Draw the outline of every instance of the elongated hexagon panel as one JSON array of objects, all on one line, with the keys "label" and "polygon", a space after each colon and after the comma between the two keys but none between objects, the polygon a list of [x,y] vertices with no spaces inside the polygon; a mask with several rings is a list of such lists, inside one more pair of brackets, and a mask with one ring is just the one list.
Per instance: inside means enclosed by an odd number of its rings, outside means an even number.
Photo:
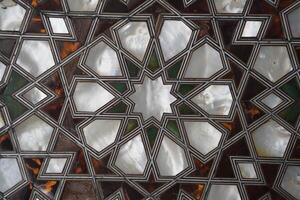
[{"label": "elongated hexagon panel", "polygon": [[27,39],[23,41],[16,63],[26,71],[33,76],[36,77],[40,75],[50,68],[55,65],[55,64],[51,49],[48,41],[40,40],[27,40]]},{"label": "elongated hexagon panel", "polygon": [[188,162],[185,153],[184,149],[166,136],[165,136],[162,141],[156,160],[157,165],[161,176],[175,176],[184,170],[188,167]]},{"label": "elongated hexagon panel", "polygon": [[94,112],[103,106],[114,98],[114,95],[113,95],[103,87],[96,82],[78,82],[75,87],[73,98],[77,111],[86,112]]},{"label": "elongated hexagon panel", "polygon": [[257,153],[259,156],[268,157],[282,157],[284,154],[291,136],[291,133],[275,121],[273,120],[269,120],[252,132],[252,136]]},{"label": "elongated hexagon panel", "polygon": [[99,0],[67,0],[67,1],[70,11],[84,11],[88,12],[95,11],[97,6],[99,2]]},{"label": "elongated hexagon panel", "polygon": [[121,76],[122,74],[119,61],[115,50],[113,49],[103,41],[100,41],[97,45],[93,46],[88,52],[88,54],[85,63],[87,66],[101,76]]},{"label": "elongated hexagon panel", "polygon": [[131,21],[133,22],[128,22],[119,29],[117,31],[118,34],[123,48],[125,49],[142,62],[146,51],[150,40],[150,35],[148,27],[147,22],[143,21]]},{"label": "elongated hexagon panel", "polygon": [[230,111],[231,107],[233,103],[233,98],[230,89],[228,85],[211,85],[205,89],[194,97],[191,100],[210,115],[228,115]]},{"label": "elongated hexagon panel", "polygon": [[87,145],[91,146],[94,149],[99,152],[101,151],[114,142],[118,132],[120,126],[121,120],[114,120],[96,119],[83,128],[83,132]]},{"label": "elongated hexagon panel", "polygon": [[23,7],[18,3],[12,0],[5,0],[0,2],[0,30],[3,31],[20,31],[21,25],[24,20],[26,13],[26,9]]},{"label": "elongated hexagon panel", "polygon": [[54,128],[46,122],[37,116],[33,115],[15,127],[15,132],[21,151],[46,151],[50,141],[50,139],[53,133]]},{"label": "elongated hexagon panel", "polygon": [[209,78],[216,73],[224,68],[222,62],[221,57],[219,52],[210,45],[208,44],[204,44],[201,46],[193,51],[184,76],[186,78]]},{"label": "elongated hexagon panel", "polygon": [[286,171],[284,175],[280,186],[287,192],[295,198],[298,199],[300,199],[300,166],[293,166],[289,165],[286,170]]},{"label": "elongated hexagon panel", "polygon": [[19,183],[23,180],[19,166],[16,158],[0,158],[0,192],[4,193],[8,190],[15,186],[15,185]]},{"label": "elongated hexagon panel", "polygon": [[141,136],[139,135],[138,135],[121,146],[121,148],[119,149],[115,163],[115,167],[116,166],[122,171],[126,174],[143,174],[144,171],[148,160],[142,140]]},{"label": "elongated hexagon panel", "polygon": [[192,33],[192,32],[191,28],[187,26],[184,22],[177,20],[165,20],[163,23],[159,37],[159,40],[165,61],[167,61],[184,50],[187,46],[190,40]]},{"label": "elongated hexagon panel", "polygon": [[253,68],[259,73],[270,81],[272,82],[276,82],[277,81],[288,73],[293,70],[293,67],[286,46],[261,46],[260,48]]},{"label": "elongated hexagon panel", "polygon": [[185,121],[184,124],[188,137],[190,144],[201,153],[204,155],[206,155],[217,147],[218,147],[220,140],[222,136],[222,133],[208,122],[198,121],[200,122],[194,121]]},{"label": "elongated hexagon panel", "polygon": [[222,14],[238,14],[242,13],[245,7],[247,0],[213,0],[213,2],[215,5],[217,12],[217,13]]},{"label": "elongated hexagon panel", "polygon": [[238,189],[236,185],[219,185],[216,184],[212,185],[209,191],[208,195],[207,200],[241,200],[241,197]]}]

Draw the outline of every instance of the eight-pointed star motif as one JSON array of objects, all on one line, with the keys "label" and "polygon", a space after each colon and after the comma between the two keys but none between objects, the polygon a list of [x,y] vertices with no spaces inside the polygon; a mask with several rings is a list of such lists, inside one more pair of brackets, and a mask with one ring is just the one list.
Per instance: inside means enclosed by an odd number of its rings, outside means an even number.
[{"label": "eight-pointed star motif", "polygon": [[176,100],[176,98],[170,93],[172,85],[164,85],[162,80],[161,77],[157,78],[158,79],[152,80],[146,76],[142,84],[136,84],[135,87],[136,92],[129,97],[133,100],[135,104],[134,108],[134,112],[138,112],[142,113],[144,120],[146,120],[152,116],[159,120],[161,120],[163,113],[172,113],[171,109],[170,104]]}]

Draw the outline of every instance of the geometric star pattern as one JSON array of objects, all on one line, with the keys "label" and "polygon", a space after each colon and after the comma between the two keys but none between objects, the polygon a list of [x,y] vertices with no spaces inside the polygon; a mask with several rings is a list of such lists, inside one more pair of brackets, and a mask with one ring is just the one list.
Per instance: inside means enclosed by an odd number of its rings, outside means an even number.
[{"label": "geometric star pattern", "polygon": [[115,200],[119,199],[134,200],[144,199],[179,200],[203,199],[214,200],[235,200],[300,199],[300,75],[299,71],[300,53],[300,2],[291,0],[89,0],[2,0],[0,7],[0,200],[62,200],[66,199]]}]

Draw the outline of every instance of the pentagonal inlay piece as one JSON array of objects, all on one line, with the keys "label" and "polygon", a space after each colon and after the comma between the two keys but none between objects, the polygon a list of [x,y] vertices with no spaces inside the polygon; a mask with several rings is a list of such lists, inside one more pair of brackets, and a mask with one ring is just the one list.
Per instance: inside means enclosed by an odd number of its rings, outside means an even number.
[{"label": "pentagonal inlay piece", "polygon": [[185,121],[184,124],[190,144],[201,153],[204,155],[208,154],[211,151],[216,148],[219,144],[220,138],[221,140],[222,133],[210,124],[211,123],[205,122],[193,122]]},{"label": "pentagonal inlay piece", "polygon": [[255,21],[250,20],[246,21],[242,34],[242,37],[257,37],[258,34],[260,30],[262,23],[262,21]]},{"label": "pentagonal inlay piece", "polygon": [[259,156],[270,157],[282,157],[284,154],[291,136],[291,133],[288,131],[283,127],[273,120],[270,120],[265,123],[255,130],[253,131],[252,135],[254,143],[257,153]]},{"label": "pentagonal inlay piece", "polygon": [[296,199],[300,199],[300,166],[288,166],[281,183],[281,187]]},{"label": "pentagonal inlay piece", "polygon": [[286,46],[261,46],[259,50],[259,52],[254,65],[254,69],[270,81],[275,82],[281,78],[289,72],[293,70],[293,67]]},{"label": "pentagonal inlay piece", "polygon": [[207,200],[241,200],[241,197],[238,189],[236,185],[219,185],[216,184],[212,185],[209,191],[208,195]]},{"label": "pentagonal inlay piece", "polygon": [[68,34],[69,32],[64,18],[54,17],[50,17],[49,19],[52,30],[54,34]]},{"label": "pentagonal inlay piece", "polygon": [[131,21],[122,26],[121,28],[117,30],[122,46],[125,49],[141,61],[143,60],[144,56],[150,40],[150,36],[149,31],[147,24],[147,22],[141,21]]},{"label": "pentagonal inlay piece", "polygon": [[120,149],[119,150],[115,163],[116,166],[125,173],[128,174],[143,174],[145,168],[147,163],[147,158],[144,146],[142,139],[140,135],[139,135],[122,145]]},{"label": "pentagonal inlay piece", "polygon": [[23,94],[23,97],[30,102],[35,105],[47,97],[47,95],[39,89],[36,87],[31,88],[29,91],[28,91]]},{"label": "pentagonal inlay piece", "polygon": [[164,136],[156,160],[157,165],[161,176],[175,176],[181,172],[188,167],[188,164],[184,149],[166,136]]},{"label": "pentagonal inlay piece", "polygon": [[192,30],[183,22],[178,20],[165,20],[163,23],[159,37],[159,40],[165,61],[167,61],[184,50],[187,46],[187,45],[190,40],[192,34]]},{"label": "pentagonal inlay piece", "polygon": [[5,31],[20,31],[21,25],[24,19],[26,13],[26,9],[19,5],[19,4],[12,0],[5,0],[0,2],[0,30]]},{"label": "pentagonal inlay piece", "polygon": [[193,98],[192,97],[192,101],[209,114],[214,115],[228,115],[233,102],[232,94],[228,85],[210,85],[210,86],[201,92]]},{"label": "pentagonal inlay piece", "polygon": [[53,127],[35,115],[33,115],[27,119],[20,124],[15,127],[15,133],[17,137],[18,142],[22,151],[46,151],[47,148],[51,137],[53,132]]},{"label": "pentagonal inlay piece", "polygon": [[57,173],[55,174],[61,173],[63,172],[65,165],[67,161],[67,158],[50,158],[50,160],[48,164],[48,166],[45,172],[45,173],[49,174],[47,173]]},{"label": "pentagonal inlay piece", "polygon": [[253,163],[247,162],[240,162],[242,163],[238,163],[238,166],[240,170],[242,178],[249,179],[256,179],[257,177],[257,176]]},{"label": "pentagonal inlay piece", "polygon": [[18,163],[17,159],[15,158],[0,158],[0,192],[4,193],[5,192],[10,189],[23,180]]},{"label": "pentagonal inlay piece", "polygon": [[86,143],[94,149],[99,152],[101,151],[114,142],[118,132],[120,126],[121,120],[112,120],[96,119],[83,128],[84,138],[85,136]]},{"label": "pentagonal inlay piece", "polygon": [[300,26],[299,22],[300,14],[300,7],[299,5],[296,9],[287,14],[288,23],[287,23],[291,31],[292,36],[296,38],[299,38],[300,36]]},{"label": "pentagonal inlay piece", "polygon": [[267,106],[271,109],[274,109],[275,108],[283,102],[283,100],[275,94],[273,93],[270,94],[266,97],[261,100],[261,102]]},{"label": "pentagonal inlay piece", "polygon": [[176,98],[170,93],[172,85],[164,85],[162,81],[161,77],[160,77],[155,80],[151,80],[150,78],[146,77],[145,78],[143,84],[137,84],[133,87],[135,87],[136,92],[129,97],[133,100],[135,104],[134,108],[134,112],[141,112],[143,116],[144,119],[146,120],[152,116],[159,120],[161,120],[163,113],[172,113],[171,109],[170,104],[176,100]]},{"label": "pentagonal inlay piece", "polygon": [[95,11],[98,4],[99,0],[67,0],[67,1],[70,11]]},{"label": "pentagonal inlay piece", "polygon": [[77,111],[94,112],[103,106],[114,98],[114,96],[104,88],[96,82],[78,82],[76,85],[73,96],[74,101]]},{"label": "pentagonal inlay piece", "polygon": [[243,12],[247,0],[213,0],[214,3],[217,11],[217,13],[221,13],[224,14],[229,13],[233,13],[238,14]]},{"label": "pentagonal inlay piece", "polygon": [[101,76],[121,76],[122,74],[118,58],[116,52],[109,46],[103,41],[101,41],[96,45],[91,48],[88,52],[87,58],[86,59],[85,64],[94,71]]},{"label": "pentagonal inlay piece", "polygon": [[17,58],[17,59],[16,63],[29,73],[35,77],[39,76],[40,75],[50,68],[55,64],[49,43],[48,41],[34,40],[24,40],[22,44],[20,52]]},{"label": "pentagonal inlay piece", "polygon": [[187,78],[208,78],[210,77],[223,68],[222,59],[221,61],[220,53],[208,44],[204,44],[192,52],[191,58],[187,66],[187,68],[184,77]]}]

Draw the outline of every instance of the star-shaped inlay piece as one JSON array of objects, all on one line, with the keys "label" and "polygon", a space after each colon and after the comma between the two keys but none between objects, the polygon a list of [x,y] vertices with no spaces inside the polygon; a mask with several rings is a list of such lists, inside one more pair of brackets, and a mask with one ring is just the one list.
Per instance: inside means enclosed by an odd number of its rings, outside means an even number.
[{"label": "star-shaped inlay piece", "polygon": [[136,84],[135,87],[136,92],[129,97],[133,100],[135,104],[134,108],[134,112],[138,112],[142,113],[144,120],[146,120],[151,117],[155,117],[156,119],[161,120],[163,113],[172,113],[171,109],[170,104],[176,100],[176,98],[170,93],[172,85],[164,85],[162,80],[161,77],[157,78],[158,79],[152,80],[146,76],[142,84]]}]

